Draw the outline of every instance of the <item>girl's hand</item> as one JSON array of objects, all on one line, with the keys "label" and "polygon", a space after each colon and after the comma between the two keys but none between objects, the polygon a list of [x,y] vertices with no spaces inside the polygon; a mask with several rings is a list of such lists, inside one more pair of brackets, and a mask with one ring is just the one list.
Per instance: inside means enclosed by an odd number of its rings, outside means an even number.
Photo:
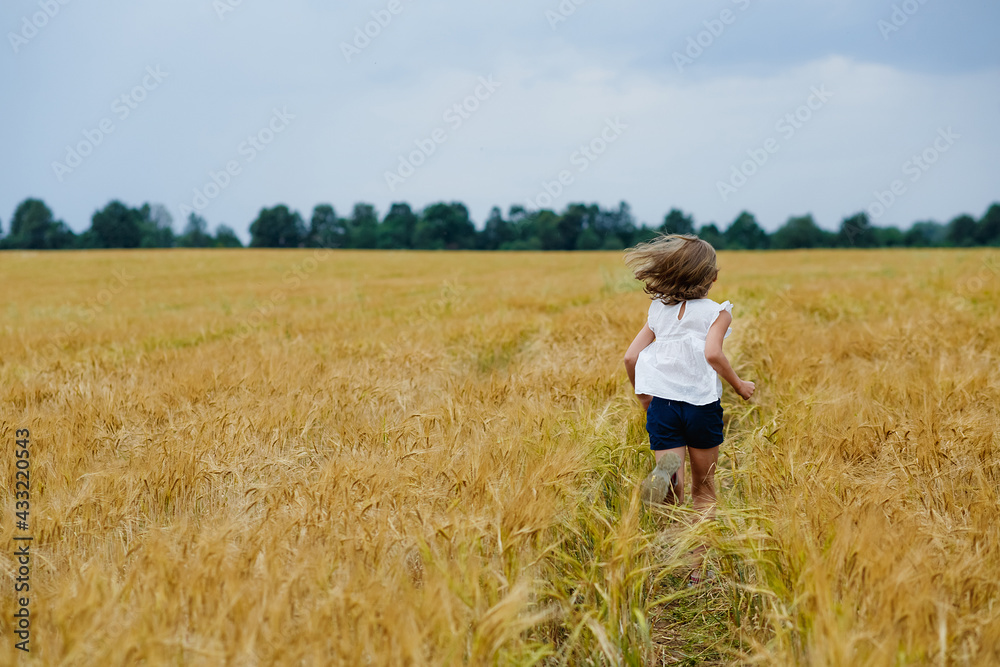
[{"label": "girl's hand", "polygon": [[746,381],[740,381],[738,386],[735,388],[740,397],[747,401],[752,396],[755,391],[755,383]]},{"label": "girl's hand", "polygon": [[648,409],[651,403],[652,397],[651,395],[639,394],[637,396],[644,411],[648,411]]}]

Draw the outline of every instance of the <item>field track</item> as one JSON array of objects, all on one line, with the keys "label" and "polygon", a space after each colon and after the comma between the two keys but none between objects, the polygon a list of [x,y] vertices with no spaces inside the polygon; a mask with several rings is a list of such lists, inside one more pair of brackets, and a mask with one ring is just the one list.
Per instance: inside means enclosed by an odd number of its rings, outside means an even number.
[{"label": "field track", "polygon": [[[726,387],[728,441],[723,445],[719,521],[689,526],[689,513],[650,513],[638,501],[634,486],[653,463],[621,360],[649,305],[615,253],[468,253],[172,250],[0,254],[0,543],[31,533],[31,654],[13,649],[15,547],[0,552],[0,663],[49,665],[686,664],[745,662],[821,665],[1000,664],[1000,251],[830,251],[720,254],[721,277],[709,297],[736,305],[727,352],[742,377],[757,381],[757,396],[745,404]],[[31,430],[31,509],[28,533],[15,529],[15,429]],[[684,552],[706,539],[720,579],[700,592],[684,588]]]}]

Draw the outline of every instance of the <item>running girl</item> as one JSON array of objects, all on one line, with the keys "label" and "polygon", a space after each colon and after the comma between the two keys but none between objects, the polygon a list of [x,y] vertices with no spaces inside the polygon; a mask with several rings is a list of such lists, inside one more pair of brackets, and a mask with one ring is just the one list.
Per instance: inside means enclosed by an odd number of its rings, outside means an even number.
[{"label": "running girl", "polygon": [[644,501],[657,503],[664,502],[682,503],[684,499],[684,459],[690,456],[692,495],[695,509],[709,516],[717,500],[714,480],[720,445],[723,440],[722,379],[726,380],[745,401],[756,391],[754,383],[741,380],[731,366],[723,351],[723,342],[730,332],[732,304],[727,301],[721,304],[705,297],[718,277],[715,251],[709,243],[691,235],[669,235],[641,244],[627,252],[625,260],[652,299],[647,322],[628,348],[624,361],[631,382],[646,413],[646,426],[657,465],[643,486]]}]

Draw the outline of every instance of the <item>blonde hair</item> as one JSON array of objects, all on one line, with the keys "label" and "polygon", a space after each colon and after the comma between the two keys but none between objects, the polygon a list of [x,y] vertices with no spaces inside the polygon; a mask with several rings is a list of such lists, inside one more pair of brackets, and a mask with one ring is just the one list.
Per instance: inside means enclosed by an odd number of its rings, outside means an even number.
[{"label": "blonde hair", "polygon": [[718,275],[715,250],[709,243],[693,235],[681,235],[673,234],[661,236],[628,250],[625,255],[625,263],[633,272],[636,278],[645,284],[645,292],[668,305],[674,305],[687,300],[704,298]]}]

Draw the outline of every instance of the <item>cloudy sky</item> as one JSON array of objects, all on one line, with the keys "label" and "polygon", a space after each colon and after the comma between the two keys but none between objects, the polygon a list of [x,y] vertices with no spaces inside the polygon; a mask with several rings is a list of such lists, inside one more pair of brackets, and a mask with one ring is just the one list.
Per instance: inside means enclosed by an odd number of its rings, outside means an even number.
[{"label": "cloudy sky", "polygon": [[135,206],[148,202],[166,204],[179,231],[189,210],[198,209],[211,225],[229,224],[244,238],[259,208],[285,202],[308,217],[315,203],[330,202],[344,216],[356,202],[371,202],[382,214],[397,200],[419,208],[437,201],[463,201],[480,227],[492,205],[563,208],[570,202],[630,203],[638,221],[657,225],[672,206],[724,227],[746,209],[771,231],[791,216],[811,212],[821,226],[834,229],[843,217],[868,208],[877,223],[907,227],[916,220],[947,220],[964,211],[979,216],[1000,196],[1000,39],[1000,4],[993,0],[717,0],[697,2],[618,0],[371,0],[323,3],[318,0],[111,0],[9,0],[0,9],[5,42],[0,67],[4,99],[0,129],[0,223],[6,232],[16,203],[30,196],[42,198],[76,232],[87,228],[92,213],[113,198]]}]

